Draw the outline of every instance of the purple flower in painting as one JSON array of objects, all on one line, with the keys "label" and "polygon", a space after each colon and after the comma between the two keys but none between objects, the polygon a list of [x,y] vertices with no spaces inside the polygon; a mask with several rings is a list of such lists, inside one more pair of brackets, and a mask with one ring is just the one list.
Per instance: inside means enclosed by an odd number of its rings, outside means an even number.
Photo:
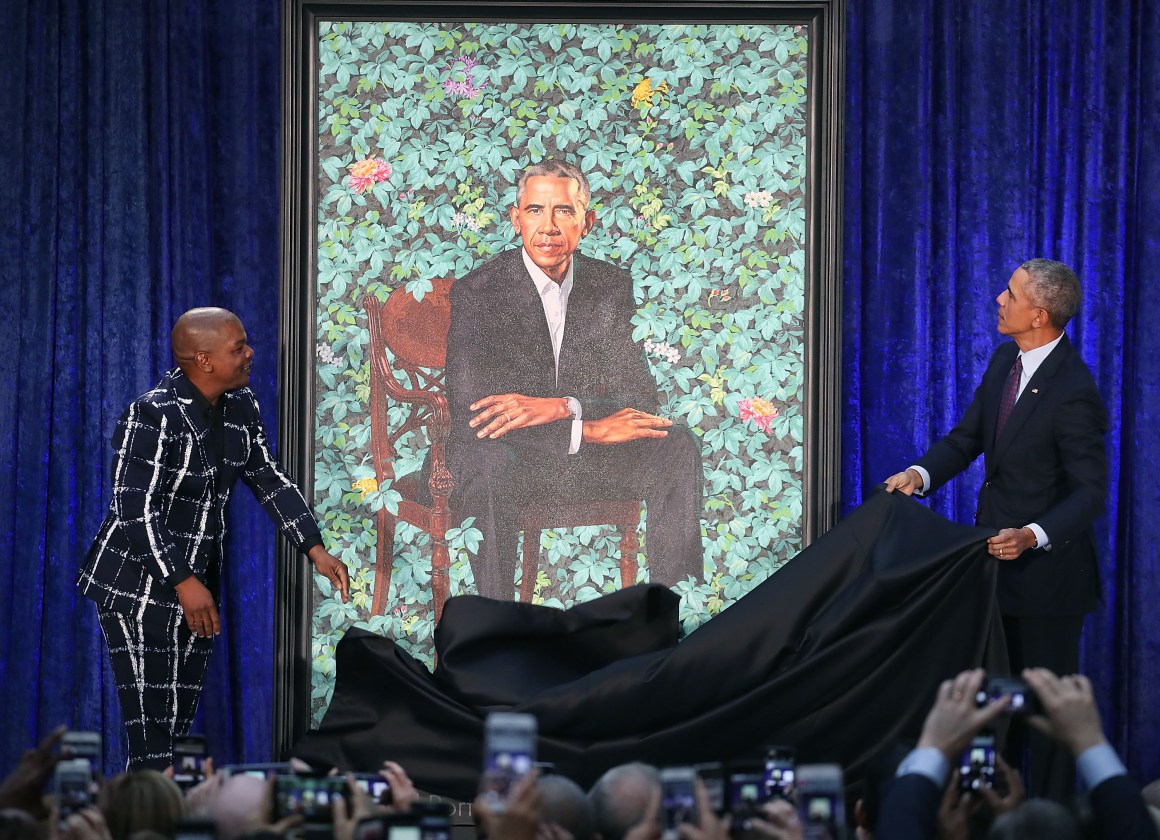
[{"label": "purple flower in painting", "polygon": [[449,65],[449,73],[454,74],[457,64],[463,64],[463,81],[449,77],[441,83],[446,93],[450,96],[457,96],[465,98],[474,99],[480,95],[488,84],[486,80],[476,87],[472,77],[472,72],[479,64],[478,60],[468,55],[461,55]]}]

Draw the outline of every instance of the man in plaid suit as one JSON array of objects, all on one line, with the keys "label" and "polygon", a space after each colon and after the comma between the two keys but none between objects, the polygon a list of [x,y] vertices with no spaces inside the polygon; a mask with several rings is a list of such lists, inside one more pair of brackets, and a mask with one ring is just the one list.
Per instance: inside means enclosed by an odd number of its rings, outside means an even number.
[{"label": "man in plaid suit", "polygon": [[222,308],[198,308],[182,314],[171,332],[172,349],[178,367],[166,373],[156,387],[129,405],[114,431],[114,492],[110,508],[79,572],[77,583],[82,593],[96,602],[116,681],[129,745],[129,769],[164,768],[172,763],[174,737],[187,733],[197,705],[214,636],[220,632],[219,605],[226,504],[236,479],[244,480],[281,531],[348,600],[349,580],[346,565],[325,550],[316,521],[300,492],[274,458],[249,381],[253,352],[239,318]]}]

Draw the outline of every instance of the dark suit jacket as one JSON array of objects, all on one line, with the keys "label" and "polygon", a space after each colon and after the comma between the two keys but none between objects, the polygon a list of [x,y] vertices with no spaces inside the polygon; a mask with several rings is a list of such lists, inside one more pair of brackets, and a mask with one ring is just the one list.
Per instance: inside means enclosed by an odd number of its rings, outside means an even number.
[{"label": "dark suit jacket", "polygon": [[[654,413],[658,402],[655,382],[643,362],[640,347],[632,339],[631,318],[636,309],[631,274],[607,263],[574,253],[574,284],[569,300],[560,354],[558,384],[549,332],[541,300],[523,262],[521,247],[505,252],[455,282],[451,289],[451,310],[446,369],[453,451],[469,447],[476,438],[468,425],[471,404],[488,395],[514,393],[540,397],[573,396],[581,403],[584,419],[600,419],[628,406]],[[558,422],[516,430],[503,438],[508,442],[566,455],[571,424]]]},{"label": "dark suit jacket", "polygon": [[[928,777],[912,772],[893,780],[884,799],[874,836],[886,840],[932,840],[937,836],[938,808],[944,793]],[[1155,840],[1158,835],[1138,788],[1129,776],[1119,775],[1107,779],[1091,791],[1089,795],[1099,837],[1120,840]]]},{"label": "dark suit jacket", "polygon": [[269,515],[296,547],[318,539],[319,529],[300,492],[278,464],[271,451],[255,397],[248,387],[224,393],[220,402],[223,427],[223,459],[220,463],[209,448],[204,414],[192,409],[193,387],[180,368],[169,371],[155,388],[130,404],[118,422],[113,437],[113,500],[76,579],[82,593],[105,609],[142,616],[145,621],[158,622],[180,609],[173,585],[194,573],[213,590],[219,577],[225,528],[225,509],[232,486],[239,477],[249,485]]},{"label": "dark suit jacket", "polygon": [[916,462],[930,473],[933,492],[963,470],[982,452],[986,473],[979,494],[975,523],[997,529],[1022,527],[1034,522],[1044,528],[1052,548],[1026,551],[1018,560],[999,563],[998,600],[1003,615],[1054,616],[1081,614],[1096,608],[1100,593],[1092,523],[1104,512],[1107,474],[1104,438],[1107,428],[1106,412],[1090,372],[1065,334],[1028,383],[997,440],[995,434],[1000,397],[1019,348],[1011,341],[997,348],[961,422]]},{"label": "dark suit jacket", "polygon": [[944,791],[926,776],[916,773],[909,773],[892,780],[889,784],[879,810],[879,818],[874,830],[874,836],[883,840],[934,840],[937,836],[938,810]]},{"label": "dark suit jacket", "polygon": [[1160,835],[1143,799],[1139,785],[1127,775],[1111,776],[1089,792],[1089,798],[1101,838],[1121,840],[1156,840]]}]

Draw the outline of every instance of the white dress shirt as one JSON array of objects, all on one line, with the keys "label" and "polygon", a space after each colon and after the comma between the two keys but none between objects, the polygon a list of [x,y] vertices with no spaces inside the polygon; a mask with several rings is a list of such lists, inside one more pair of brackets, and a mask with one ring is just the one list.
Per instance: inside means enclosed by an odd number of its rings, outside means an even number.
[{"label": "white dress shirt", "polygon": [[[558,385],[559,367],[559,359],[566,319],[569,298],[573,285],[574,262],[570,262],[563,282],[557,283],[535,264],[525,249],[520,249],[524,264],[538,292],[543,308],[552,343],[555,368],[555,377]],[[575,454],[580,447],[583,431],[581,406],[574,397],[568,397],[568,402],[575,415],[572,421],[569,454]]]}]

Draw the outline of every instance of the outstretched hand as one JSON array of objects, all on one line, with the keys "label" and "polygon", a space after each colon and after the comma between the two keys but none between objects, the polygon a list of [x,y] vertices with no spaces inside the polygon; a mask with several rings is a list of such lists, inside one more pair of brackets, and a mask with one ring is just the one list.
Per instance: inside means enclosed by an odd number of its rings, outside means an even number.
[{"label": "outstretched hand", "polygon": [[349,603],[349,573],[344,563],[327,552],[323,545],[316,545],[309,550],[309,556],[317,572],[327,578],[339,593],[344,603]]},{"label": "outstretched hand", "polygon": [[908,468],[907,470],[894,474],[884,481],[886,492],[893,492],[897,490],[907,495],[911,495],[922,490],[923,486],[923,480],[916,470]]},{"label": "outstretched hand", "polygon": [[980,708],[976,704],[976,695],[986,675],[982,668],[961,672],[952,680],[945,680],[939,687],[936,700],[925,721],[918,747],[935,747],[951,762],[956,761],[976,733],[1006,710],[1010,704],[1010,697],[1005,695]]},{"label": "outstretched hand", "polygon": [[62,757],[56,749],[69,727],[62,724],[50,732],[35,748],[25,751],[18,765],[0,784],[0,809],[11,808],[22,810],[38,818],[43,818],[47,812],[42,793],[48,781]]}]

